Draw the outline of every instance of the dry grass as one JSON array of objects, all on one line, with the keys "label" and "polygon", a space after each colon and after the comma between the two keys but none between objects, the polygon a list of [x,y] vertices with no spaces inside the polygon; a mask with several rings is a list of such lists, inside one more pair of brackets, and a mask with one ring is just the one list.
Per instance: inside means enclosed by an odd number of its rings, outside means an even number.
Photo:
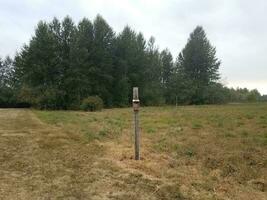
[{"label": "dry grass", "polygon": [[238,105],[170,107],[149,107],[141,109],[140,118],[142,140],[141,149],[141,161],[133,160],[132,109],[108,109],[101,112],[92,113],[61,111],[0,110],[0,199],[193,199],[256,199],[263,200],[267,198],[266,192],[267,168],[267,104],[242,104]]}]

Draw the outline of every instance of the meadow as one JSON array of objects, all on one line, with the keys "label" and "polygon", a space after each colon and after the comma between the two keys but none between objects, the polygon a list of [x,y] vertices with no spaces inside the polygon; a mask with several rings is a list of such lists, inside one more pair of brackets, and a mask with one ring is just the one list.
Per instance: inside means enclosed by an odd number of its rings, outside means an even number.
[{"label": "meadow", "polygon": [[45,111],[26,109],[0,109],[0,199],[190,199],[194,200],[218,199],[267,200],[267,103],[256,104],[241,104],[165,107],[141,107],[140,114],[141,148],[141,161],[134,160],[133,113],[132,108],[126,108],[106,109],[100,112],[62,111]]}]

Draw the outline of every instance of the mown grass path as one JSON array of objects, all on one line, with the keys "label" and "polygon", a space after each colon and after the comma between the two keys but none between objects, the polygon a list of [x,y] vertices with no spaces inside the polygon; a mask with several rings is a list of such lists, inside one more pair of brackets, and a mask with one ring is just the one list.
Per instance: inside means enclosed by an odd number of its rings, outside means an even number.
[{"label": "mown grass path", "polygon": [[10,109],[1,109],[0,115],[0,199],[143,199],[153,199],[164,198],[165,194],[158,194],[154,193],[160,183],[158,180],[151,180],[144,177],[139,173],[121,169],[108,159],[104,158],[103,153],[106,147],[99,143],[85,142],[82,136],[67,133],[61,128],[42,123],[30,110]]}]

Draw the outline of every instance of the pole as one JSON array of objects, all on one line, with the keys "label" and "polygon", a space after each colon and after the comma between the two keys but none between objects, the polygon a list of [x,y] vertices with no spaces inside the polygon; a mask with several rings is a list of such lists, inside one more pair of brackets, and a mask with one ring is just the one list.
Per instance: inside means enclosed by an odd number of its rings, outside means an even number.
[{"label": "pole", "polygon": [[140,103],[138,95],[138,87],[134,87],[133,90],[133,102],[134,118],[134,124],[135,140],[135,160],[140,160],[140,141],[139,124],[139,117],[138,115],[139,111]]},{"label": "pole", "polygon": [[135,124],[135,160],[140,160],[140,142],[139,127],[139,122],[138,115],[138,111],[136,111],[134,112]]}]

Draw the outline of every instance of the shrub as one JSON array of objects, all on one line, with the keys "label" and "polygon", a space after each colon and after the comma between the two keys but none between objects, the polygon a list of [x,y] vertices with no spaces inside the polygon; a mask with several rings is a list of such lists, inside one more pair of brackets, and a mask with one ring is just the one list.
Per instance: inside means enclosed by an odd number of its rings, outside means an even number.
[{"label": "shrub", "polygon": [[87,111],[95,111],[102,110],[103,106],[103,101],[100,97],[96,96],[91,96],[86,98],[85,98],[82,103],[80,107],[81,107],[82,110]]}]

